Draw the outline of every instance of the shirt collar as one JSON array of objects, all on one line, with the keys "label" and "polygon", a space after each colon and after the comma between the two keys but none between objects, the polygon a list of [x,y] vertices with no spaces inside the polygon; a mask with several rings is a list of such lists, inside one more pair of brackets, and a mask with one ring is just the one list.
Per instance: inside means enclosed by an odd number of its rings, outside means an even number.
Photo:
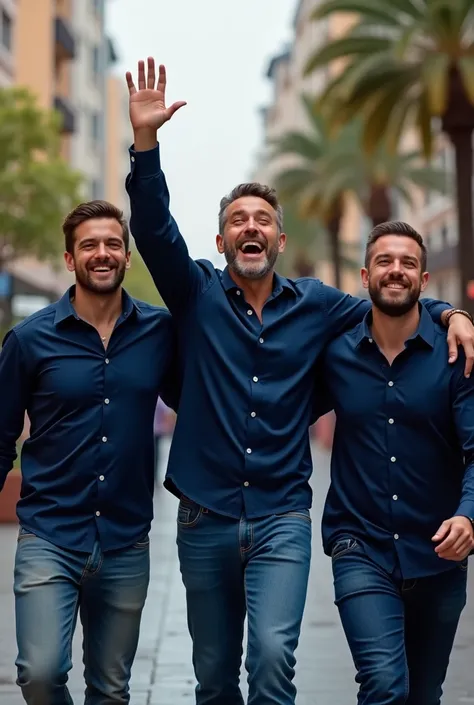
[{"label": "shirt collar", "polygon": [[[56,312],[54,322],[57,325],[70,318],[80,319],[72,304],[71,298],[73,298],[75,291],[75,287],[73,284],[59,300],[56,305]],[[141,310],[138,302],[134,299],[123,289],[122,292],[122,317],[127,318],[134,311],[140,314]]]},{"label": "shirt collar", "polygon": [[[283,290],[287,290],[295,294],[296,294],[294,287],[288,279],[275,272],[274,275],[273,284],[272,297],[279,295]],[[228,266],[222,271],[222,283],[225,291],[233,290],[240,290],[240,288],[232,278],[230,275]]]},{"label": "shirt collar", "polygon": [[[435,325],[430,315],[425,307],[419,303],[420,318],[418,327],[415,333],[405,342],[421,340],[430,347],[433,348],[434,344],[435,330]],[[371,327],[372,321],[372,311],[369,310],[362,321],[357,328],[355,342],[358,347],[364,341],[372,341]]]}]

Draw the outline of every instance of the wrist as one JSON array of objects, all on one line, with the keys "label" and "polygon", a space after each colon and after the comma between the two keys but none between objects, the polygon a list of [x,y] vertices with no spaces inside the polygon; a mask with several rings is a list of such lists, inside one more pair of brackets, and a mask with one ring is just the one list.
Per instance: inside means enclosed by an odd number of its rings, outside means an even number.
[{"label": "wrist", "polygon": [[473,323],[473,319],[471,315],[466,311],[461,309],[457,309],[453,308],[454,309],[449,309],[443,312],[441,316],[442,322],[445,326],[449,327],[450,322],[453,316],[461,315],[469,319],[471,323]]},{"label": "wrist", "polygon": [[134,150],[138,152],[143,151],[148,151],[154,149],[156,146],[158,141],[157,138],[157,130],[152,128],[138,128],[133,130],[134,138]]}]

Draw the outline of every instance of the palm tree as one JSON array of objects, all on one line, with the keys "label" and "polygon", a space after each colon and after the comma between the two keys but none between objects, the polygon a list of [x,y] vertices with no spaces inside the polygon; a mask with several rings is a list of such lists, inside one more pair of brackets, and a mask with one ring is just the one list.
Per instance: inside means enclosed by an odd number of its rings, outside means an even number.
[{"label": "palm tree", "polygon": [[474,277],[474,228],[472,183],[473,161],[474,103],[474,5],[472,0],[324,0],[314,14],[314,19],[319,20],[335,13],[353,13],[358,17],[346,36],[328,42],[311,57],[306,67],[307,74],[338,59],[345,58],[345,69],[331,81],[320,102],[339,120],[350,121],[357,113],[364,116],[364,144],[370,151],[384,139],[393,151],[406,127],[415,125],[419,131],[425,156],[430,157],[433,145],[433,118],[439,118],[441,128],[448,136],[454,148],[456,165],[456,191],[459,231],[458,259],[460,272],[462,305],[469,310],[474,306],[468,297],[468,284]]},{"label": "palm tree", "polygon": [[319,217],[329,233],[335,270],[336,287],[340,285],[341,247],[339,232],[344,199],[347,193],[354,194],[374,226],[391,219],[393,213],[392,202],[393,194],[412,205],[412,191],[414,186],[424,189],[445,191],[446,178],[444,172],[422,165],[422,155],[418,152],[402,153],[397,151],[392,153],[384,142],[373,153],[366,153],[362,147],[363,124],[357,119],[343,126],[337,135],[332,135],[329,123],[318,110],[313,99],[302,97],[310,129],[306,132],[290,132],[275,140],[273,156],[290,155],[295,158],[295,166],[281,171],[276,178],[276,185],[283,199],[289,198],[299,203],[302,216],[308,218]]},{"label": "palm tree", "polygon": [[[303,218],[299,211],[298,203],[294,201],[283,201],[284,215],[284,230],[289,236],[285,259],[289,256],[292,264],[285,269],[298,277],[314,276],[316,262],[332,262],[332,254],[329,246],[330,240],[329,233],[318,218]],[[341,243],[340,269],[357,270],[360,265],[355,248],[351,243]]]}]

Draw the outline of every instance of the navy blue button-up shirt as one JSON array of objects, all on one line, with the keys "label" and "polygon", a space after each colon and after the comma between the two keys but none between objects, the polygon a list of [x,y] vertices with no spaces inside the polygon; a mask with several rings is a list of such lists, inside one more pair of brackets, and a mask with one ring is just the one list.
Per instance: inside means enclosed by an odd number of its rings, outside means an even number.
[{"label": "navy blue button-up shirt", "polygon": [[[308,430],[311,421],[316,361],[326,344],[341,332],[359,322],[370,307],[370,302],[349,296],[312,278],[291,280],[275,275],[273,290],[263,309],[262,324],[226,268],[222,273],[206,260],[194,261],[189,257],[187,247],[169,210],[169,194],[160,163],[159,147],[146,152],[131,152],[131,170],[126,184],[131,204],[131,230],[139,250],[173,316],[177,330],[182,377],[182,387],[178,417],[171,448],[166,485],[178,495],[182,494],[220,514],[239,519],[243,512],[250,518],[310,507],[311,492],[308,482],[312,469]],[[438,317],[447,305],[433,306]]]},{"label": "navy blue button-up shirt", "polygon": [[26,319],[7,334],[0,356],[0,490],[16,456],[16,442],[22,431],[26,409],[31,423],[30,436],[23,445],[21,459],[22,489],[17,511],[21,526],[59,546],[89,553],[98,537],[103,551],[119,549],[133,544],[148,532],[153,514],[154,459],[153,420],[158,393],[170,398],[163,386],[172,382],[166,377],[174,352],[174,337],[169,311],[134,300],[123,292],[123,310],[105,350],[97,331],[77,316],[67,292],[60,300]]},{"label": "navy blue button-up shirt", "polygon": [[359,540],[376,562],[390,572],[399,567],[405,579],[421,577],[451,569],[454,563],[437,557],[431,538],[444,520],[456,515],[474,518],[474,379],[465,379],[463,355],[453,366],[447,363],[446,331],[436,324],[422,307],[418,330],[406,343],[405,349],[390,365],[370,336],[370,313],[363,322],[331,343],[326,351],[322,368],[326,385],[337,416],[331,466],[331,483],[323,515],[323,545],[328,554],[338,537],[351,536]]}]

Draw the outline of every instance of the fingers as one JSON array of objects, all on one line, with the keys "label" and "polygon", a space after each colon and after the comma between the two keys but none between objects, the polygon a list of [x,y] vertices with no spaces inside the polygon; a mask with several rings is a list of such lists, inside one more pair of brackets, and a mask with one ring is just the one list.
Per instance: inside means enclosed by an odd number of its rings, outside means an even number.
[{"label": "fingers", "polygon": [[138,89],[143,91],[146,87],[145,69],[145,65],[144,61],[140,60],[138,63]]},{"label": "fingers", "polygon": [[168,109],[168,119],[170,119],[174,114],[174,113],[182,107],[186,105],[186,102],[182,101],[178,101],[171,105]]},{"label": "fingers", "polygon": [[448,357],[449,363],[455,362],[458,356],[458,343],[457,338],[455,333],[453,329],[448,329],[447,341],[448,345]]},{"label": "fingers", "polygon": [[153,90],[155,87],[155,83],[156,79],[155,74],[155,63],[153,57],[148,57],[147,62],[148,73],[147,80],[147,88]]},{"label": "fingers", "polygon": [[464,373],[466,378],[470,377],[473,368],[474,362],[474,347],[473,343],[471,339],[461,343],[464,348],[466,360]]},{"label": "fingers", "polygon": [[133,80],[131,72],[126,72],[126,80],[130,96],[136,93],[137,91],[135,86]]},{"label": "fingers", "polygon": [[449,532],[451,525],[449,521],[444,521],[439,528],[432,538],[432,541],[439,541],[446,537],[446,536]]},{"label": "fingers", "polygon": [[165,95],[166,87],[166,69],[164,65],[160,64],[159,67],[159,71],[157,89],[159,91],[163,94],[163,97]]}]

